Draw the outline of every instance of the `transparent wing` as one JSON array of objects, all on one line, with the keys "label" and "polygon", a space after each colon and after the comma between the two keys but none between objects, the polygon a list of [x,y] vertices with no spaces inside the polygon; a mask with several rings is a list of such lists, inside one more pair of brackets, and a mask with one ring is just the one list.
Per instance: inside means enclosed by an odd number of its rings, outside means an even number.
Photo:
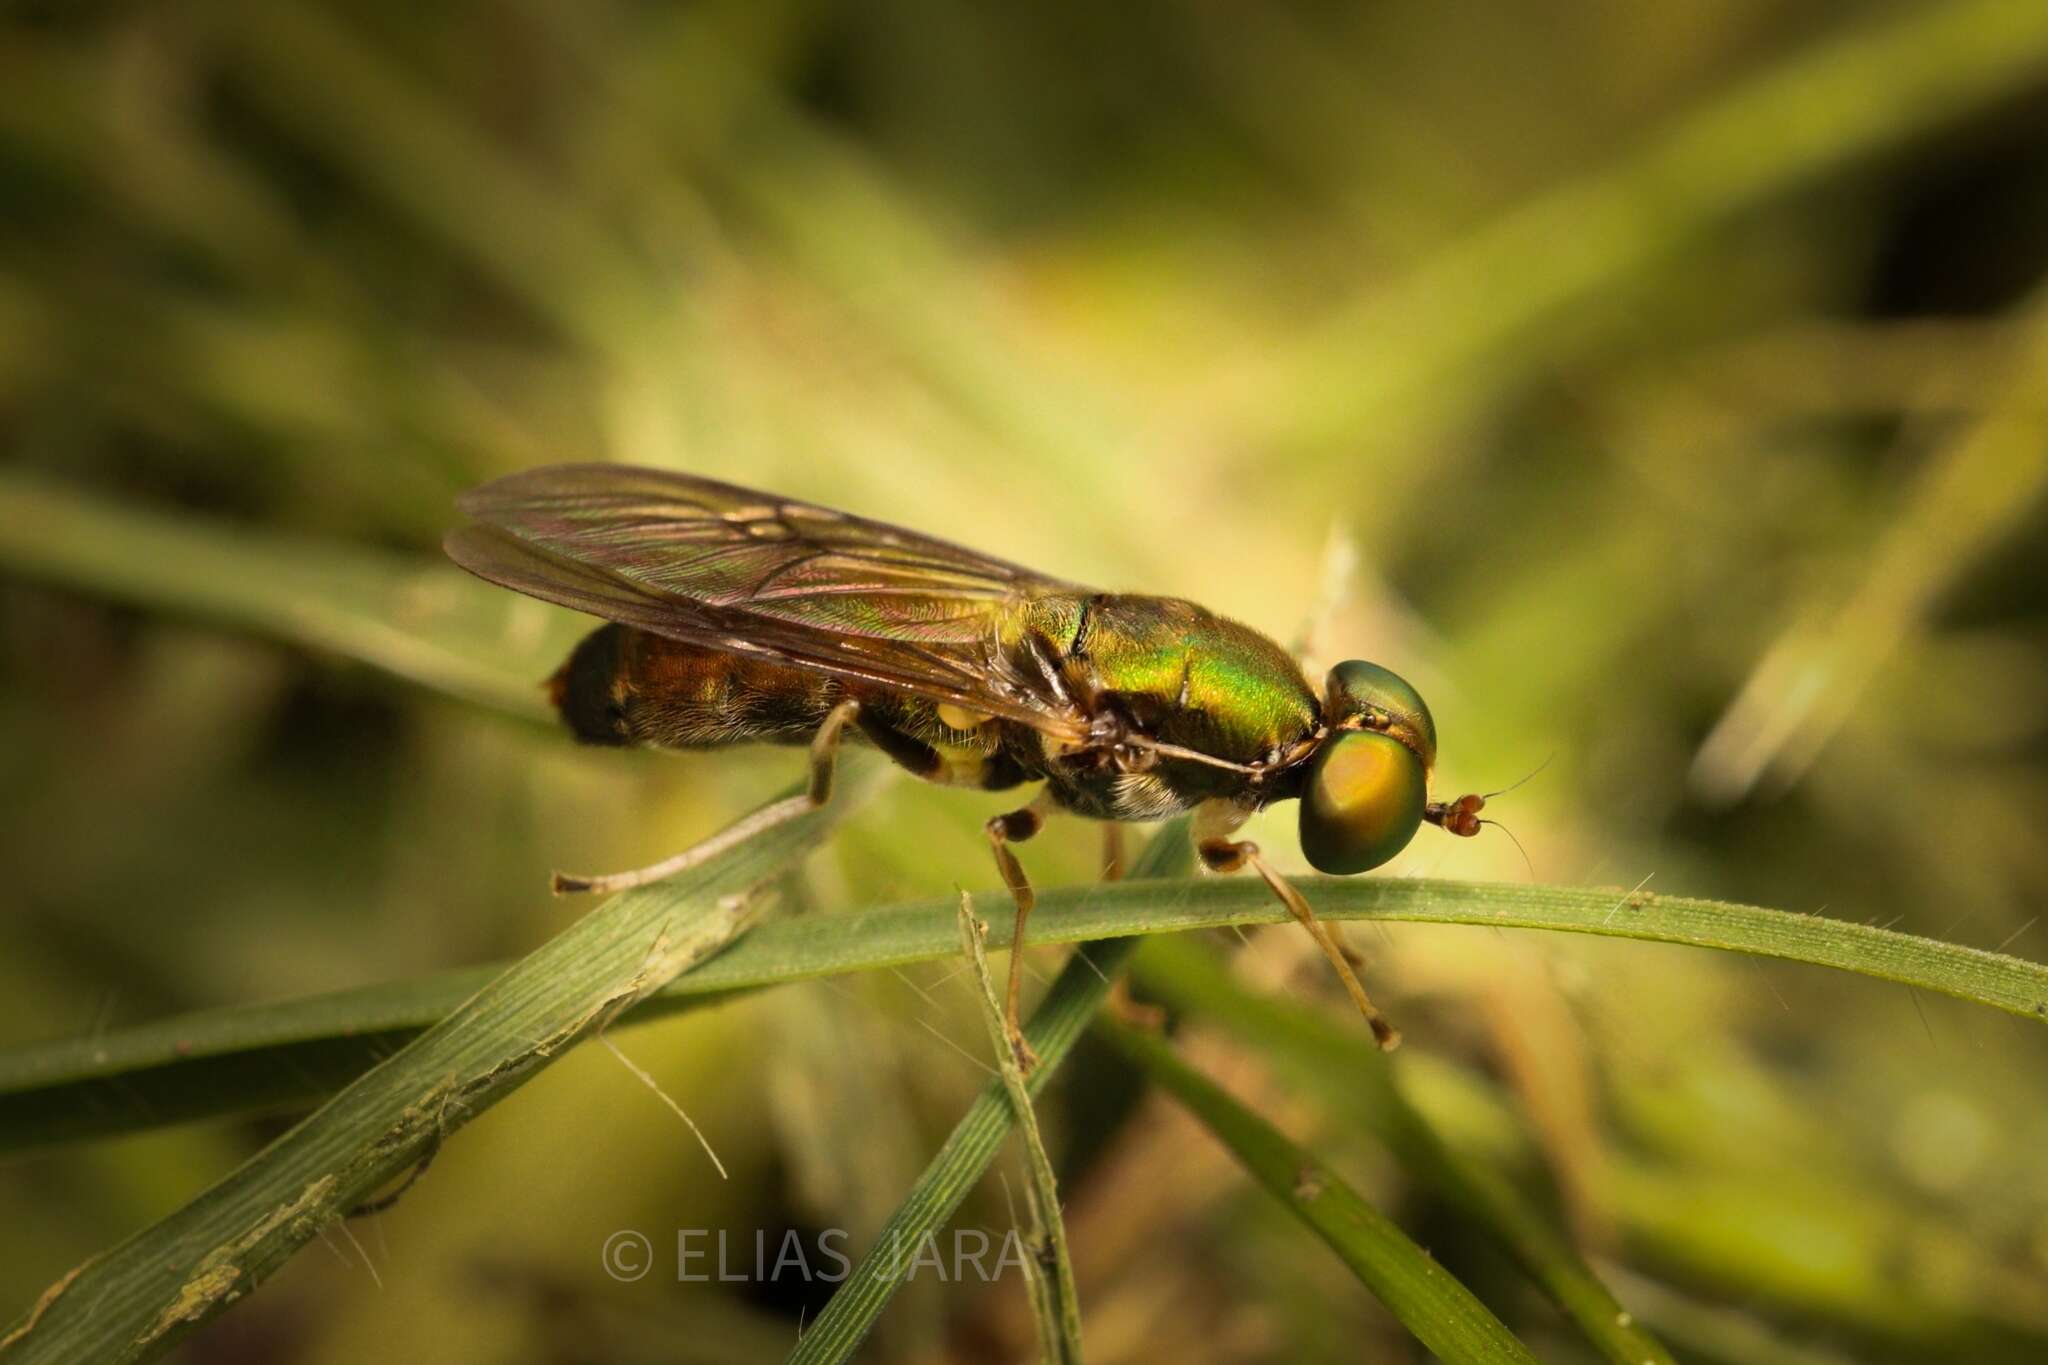
[{"label": "transparent wing", "polygon": [[445,546],[457,563],[486,579],[537,597],[673,638],[904,690],[1079,739],[1086,721],[1042,671],[1021,667],[1006,635],[1030,597],[1090,591],[944,541],[891,525],[706,479],[630,466],[592,464],[541,468],[502,478],[463,495],[457,506],[480,524],[450,533]]}]

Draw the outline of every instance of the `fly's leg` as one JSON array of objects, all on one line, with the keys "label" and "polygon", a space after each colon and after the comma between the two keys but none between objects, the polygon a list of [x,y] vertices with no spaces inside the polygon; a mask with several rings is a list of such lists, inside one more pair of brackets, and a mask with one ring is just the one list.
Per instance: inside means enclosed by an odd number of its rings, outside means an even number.
[{"label": "fly's leg", "polygon": [[[1105,1006],[1125,1023],[1149,1031],[1160,1031],[1165,1024],[1166,1011],[1158,1005],[1140,1002],[1132,994],[1130,977],[1127,972],[1118,974],[1111,986]],[[1124,879],[1127,873],[1124,827],[1120,822],[1110,821],[1103,825],[1102,881],[1115,882]]]},{"label": "fly's leg", "polygon": [[1035,904],[1035,894],[1024,871],[1010,846],[1034,837],[1043,827],[1045,815],[1053,807],[1049,791],[1042,791],[1029,805],[991,818],[985,825],[999,872],[1015,903],[1015,921],[1011,944],[1005,1012],[1005,1033],[1021,1069],[1028,1074],[1036,1065],[1038,1060],[1022,1033],[1019,1016],[1026,923]]},{"label": "fly's leg", "polygon": [[1209,871],[1223,873],[1234,872],[1248,866],[1256,872],[1295,919],[1307,929],[1335,969],[1346,990],[1369,1025],[1380,1048],[1389,1052],[1399,1045],[1400,1034],[1377,1009],[1358,980],[1346,950],[1326,925],[1316,917],[1304,897],[1263,859],[1255,842],[1228,837],[1246,816],[1242,809],[1228,803],[1210,802],[1197,809],[1195,839],[1198,856]]},{"label": "fly's leg", "polygon": [[698,865],[764,831],[790,821],[825,804],[830,797],[841,733],[859,714],[859,702],[849,699],[837,703],[821,724],[810,745],[810,780],[806,792],[768,804],[709,838],[661,862],[633,871],[594,876],[578,876],[555,872],[552,887],[557,894],[584,892],[611,893],[659,881]]},{"label": "fly's leg", "polygon": [[1102,881],[1115,882],[1124,879],[1127,872],[1124,827],[1120,822],[1108,821],[1103,826]]}]

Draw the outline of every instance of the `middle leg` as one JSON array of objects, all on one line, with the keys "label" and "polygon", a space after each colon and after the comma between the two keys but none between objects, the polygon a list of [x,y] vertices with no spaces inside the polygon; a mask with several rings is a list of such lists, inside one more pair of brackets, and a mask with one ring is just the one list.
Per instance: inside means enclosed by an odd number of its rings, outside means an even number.
[{"label": "middle leg", "polygon": [[1103,855],[1102,880],[1109,882],[1121,881],[1128,871],[1123,823],[1115,821],[1105,821],[1103,827]]},{"label": "middle leg", "polygon": [[[1159,1005],[1139,1002],[1132,993],[1131,977],[1128,971],[1118,973],[1111,985],[1106,1007],[1126,1024],[1153,1032],[1163,1030],[1167,1012]],[[1124,879],[1128,870],[1122,822],[1106,821],[1103,826],[1102,881],[1115,882]]]},{"label": "middle leg", "polygon": [[1014,900],[1015,915],[1006,994],[1005,1027],[1008,1040],[1022,1070],[1027,1073],[1037,1065],[1037,1058],[1022,1033],[1019,1016],[1026,923],[1035,904],[1035,891],[1010,845],[1030,839],[1042,829],[1046,815],[1055,808],[1050,789],[1044,789],[1025,807],[992,817],[985,826],[998,869]]},{"label": "middle leg", "polygon": [[[1028,1073],[1038,1060],[1022,1034],[1019,1011],[1026,922],[1035,903],[1035,892],[1009,844],[1031,839],[1043,826],[1045,815],[1055,808],[1049,790],[1044,790],[1027,806],[991,818],[985,825],[999,872],[1015,903],[1016,915],[1010,952],[1005,1019],[1006,1037],[1022,1069]],[[1001,790],[1020,785],[1030,777],[1014,758],[1000,752],[947,754],[891,725],[870,712],[859,715],[861,731],[893,761],[918,776],[941,784]]]}]

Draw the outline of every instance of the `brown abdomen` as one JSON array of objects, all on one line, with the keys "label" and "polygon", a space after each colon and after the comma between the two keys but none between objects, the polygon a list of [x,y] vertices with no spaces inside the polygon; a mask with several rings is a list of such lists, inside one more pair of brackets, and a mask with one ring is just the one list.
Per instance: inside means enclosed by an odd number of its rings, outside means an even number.
[{"label": "brown abdomen", "polygon": [[586,637],[550,681],[550,697],[575,737],[587,743],[610,745],[640,744],[674,748],[706,748],[746,742],[806,743],[844,692],[836,680],[766,660],[694,646],[612,623]]}]

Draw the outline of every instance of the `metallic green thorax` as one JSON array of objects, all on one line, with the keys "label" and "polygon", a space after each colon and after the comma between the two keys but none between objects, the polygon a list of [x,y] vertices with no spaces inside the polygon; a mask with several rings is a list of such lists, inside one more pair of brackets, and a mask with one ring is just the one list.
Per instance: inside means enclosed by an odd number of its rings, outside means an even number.
[{"label": "metallic green thorax", "polygon": [[1086,600],[1077,627],[1065,647],[1067,678],[1083,688],[1121,701],[1156,737],[1238,762],[1263,760],[1310,734],[1319,722],[1318,701],[1293,658],[1267,637],[1183,599],[1105,594]]},{"label": "metallic green thorax", "polygon": [[[1121,721],[1155,740],[1239,765],[1276,765],[1313,735],[1321,722],[1318,700],[1293,658],[1266,636],[1182,599],[1102,593],[1088,598],[1044,597],[1027,603],[1011,652],[1038,650],[1055,662],[1061,682],[1088,713]],[[1282,792],[1248,793],[1243,773],[1166,756],[1147,768],[1108,761],[1092,765],[1063,763],[1035,737],[1014,736],[1031,744],[1061,804],[1083,814],[1116,819],[1156,819],[1215,795],[1270,799]]]}]

